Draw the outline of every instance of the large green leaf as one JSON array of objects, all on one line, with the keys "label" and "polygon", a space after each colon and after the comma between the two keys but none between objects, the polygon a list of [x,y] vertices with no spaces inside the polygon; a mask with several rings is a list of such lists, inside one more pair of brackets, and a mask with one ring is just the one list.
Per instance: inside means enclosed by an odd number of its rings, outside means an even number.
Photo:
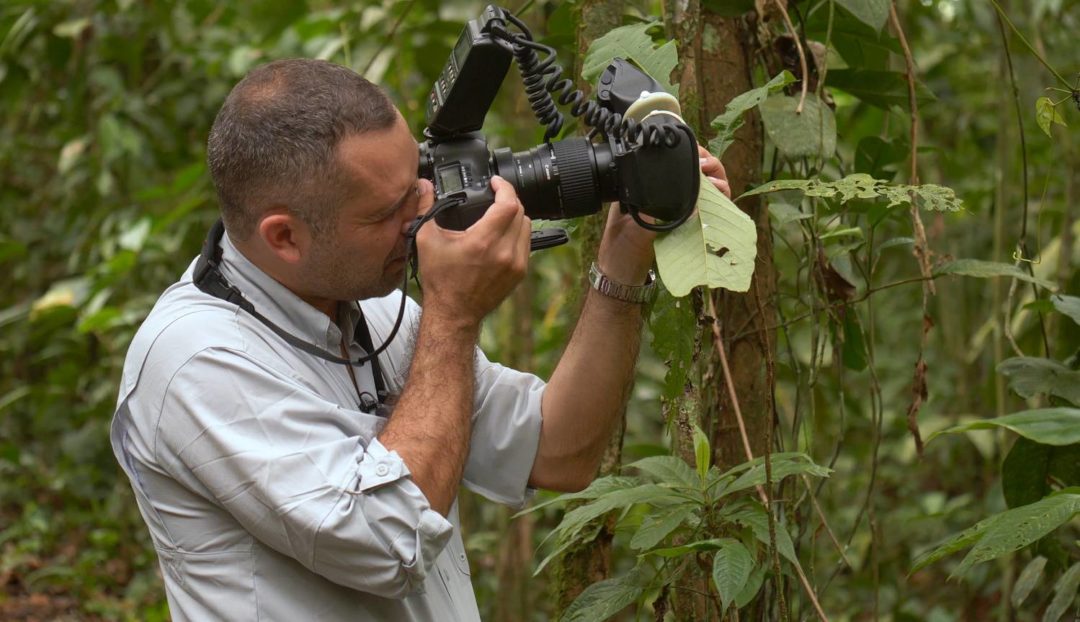
[{"label": "large green leaf", "polygon": [[949,538],[937,547],[917,558],[913,566],[913,572],[969,546],[974,546],[953,573],[958,576],[974,565],[1013,552],[1036,541],[1074,517],[1080,510],[1080,488],[1069,488],[1034,503],[993,515],[962,532]]},{"label": "large green leaf", "polygon": [[887,20],[889,15],[890,0],[837,0],[837,3],[849,11],[857,18],[864,23],[870,26],[876,31],[880,31]]},{"label": "large green leaf", "polygon": [[653,23],[637,23],[614,29],[596,40],[590,45],[582,66],[582,77],[589,82],[595,81],[614,58],[619,57],[633,61],[663,86],[668,93],[678,94],[670,80],[670,76],[678,61],[675,41],[668,41],[660,45],[655,44],[648,31],[657,25]]},{"label": "large green leaf", "polygon": [[787,85],[795,81],[794,75],[785,70],[773,78],[763,86],[750,90],[735,97],[728,102],[723,113],[715,118],[711,123],[712,128],[718,131],[716,137],[709,141],[709,151],[720,159],[726,150],[734,140],[734,134],[743,124],[744,114],[764,101],[770,95],[777,92]]},{"label": "large green leaf", "polygon": [[1056,622],[1075,602],[1080,591],[1080,562],[1076,562],[1059,578],[1054,587],[1054,597],[1044,613],[1042,622]]},{"label": "large green leaf", "polygon": [[[755,538],[768,547],[771,541],[768,522],[769,520],[764,508],[757,502],[729,507],[721,514],[723,519],[749,528]],[[798,566],[798,559],[795,553],[794,545],[790,535],[778,519],[775,524],[776,546],[779,554],[792,563]]]},{"label": "large green leaf", "polygon": [[748,291],[755,264],[757,237],[754,221],[718,190],[702,175],[696,214],[674,231],[658,237],[655,243],[656,259],[661,279],[674,297],[686,296],[696,286],[701,285],[741,292]]},{"label": "large green leaf", "polygon": [[[832,473],[829,468],[815,464],[810,457],[804,454],[799,453],[784,455],[774,455],[770,457],[771,475],[772,482],[776,484],[786,477],[799,474],[811,475],[817,477],[827,477]],[[724,496],[746,489],[765,484],[767,474],[763,457],[753,460],[754,464],[733,482],[717,491],[717,496]]]},{"label": "large green leaf", "polygon": [[754,560],[751,554],[741,542],[731,538],[726,538],[714,557],[712,576],[720,598],[722,606],[725,611],[746,586],[754,565]]},{"label": "large green leaf", "polygon": [[1072,488],[1045,498],[1041,501],[1000,513],[952,574],[957,575],[963,574],[975,564],[991,560],[1016,551],[1038,540],[1072,519],[1080,510],[1080,489]]},{"label": "large green leaf", "polygon": [[693,515],[695,506],[690,504],[683,504],[659,509],[651,513],[644,518],[641,525],[631,538],[630,547],[636,550],[646,550],[655,546],[674,531]]},{"label": "large green leaf", "polygon": [[[909,103],[908,85],[906,75],[900,72],[877,70],[853,69],[829,70],[826,77],[827,85],[847,92],[868,104],[885,109],[896,106],[906,109]],[[916,100],[920,106],[935,100],[934,96],[924,84],[916,82]]]},{"label": "large green leaf", "polygon": [[560,619],[563,622],[596,622],[602,620],[607,620],[632,603],[643,593],[647,585],[641,571],[636,568],[625,575],[598,582],[587,587],[565,611]]},{"label": "large green leaf", "polygon": [[625,476],[607,476],[593,480],[587,488],[579,492],[564,494],[532,506],[515,514],[515,518],[527,514],[556,503],[564,503],[575,500],[592,499],[608,494],[615,491],[633,488],[642,484],[641,478]]},{"label": "large green leaf", "polygon": [[694,471],[685,461],[677,456],[650,456],[624,466],[624,469],[638,469],[650,475],[659,483],[665,483],[674,484],[696,489],[700,487],[700,482]]},{"label": "large green leaf", "polygon": [[950,274],[968,276],[979,278],[987,278],[1004,276],[1036,284],[1048,289],[1054,289],[1055,285],[1047,280],[1032,276],[1020,268],[1011,264],[973,259],[956,259],[939,267],[934,271],[934,275],[946,275]]},{"label": "large green leaf", "polygon": [[1069,445],[1080,441],[1080,409],[1076,408],[1058,407],[1023,411],[997,418],[979,420],[955,426],[936,432],[927,438],[927,442],[942,434],[947,434],[977,430],[984,430],[998,428],[1006,428],[1036,442],[1057,446]]},{"label": "large green leaf", "polygon": [[1073,370],[1054,360],[1034,357],[1013,357],[998,364],[997,371],[1009,379],[1009,387],[1023,398],[1029,398],[1040,394],[1053,395],[1064,399],[1080,407],[1080,371]]},{"label": "large green leaf", "polygon": [[796,160],[804,157],[830,159],[836,150],[836,122],[832,110],[826,106],[814,95],[807,95],[801,113],[796,113],[800,97],[780,94],[773,94],[758,105],[766,133],[782,154],[790,159]]}]

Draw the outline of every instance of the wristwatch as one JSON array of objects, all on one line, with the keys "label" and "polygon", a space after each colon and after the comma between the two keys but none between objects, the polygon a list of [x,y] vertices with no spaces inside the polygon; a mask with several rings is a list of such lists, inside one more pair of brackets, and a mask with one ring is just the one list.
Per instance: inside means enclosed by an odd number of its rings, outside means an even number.
[{"label": "wristwatch", "polygon": [[649,270],[646,281],[643,285],[634,286],[617,282],[611,279],[602,272],[597,263],[593,261],[589,273],[589,280],[593,289],[606,296],[625,302],[643,304],[651,301],[656,296],[656,277],[653,270]]}]

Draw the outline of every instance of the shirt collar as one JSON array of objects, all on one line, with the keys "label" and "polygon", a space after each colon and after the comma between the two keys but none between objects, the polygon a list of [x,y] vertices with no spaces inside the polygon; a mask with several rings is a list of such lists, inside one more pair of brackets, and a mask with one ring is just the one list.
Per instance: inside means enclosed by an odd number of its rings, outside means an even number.
[{"label": "shirt collar", "polygon": [[293,292],[267,274],[253,263],[236,248],[226,232],[221,241],[222,253],[221,270],[226,279],[241,291],[257,311],[289,332],[339,356],[342,339],[349,344],[354,337],[354,327],[359,318],[359,311],[354,303],[339,305],[338,324],[333,323],[327,315],[301,299]]}]

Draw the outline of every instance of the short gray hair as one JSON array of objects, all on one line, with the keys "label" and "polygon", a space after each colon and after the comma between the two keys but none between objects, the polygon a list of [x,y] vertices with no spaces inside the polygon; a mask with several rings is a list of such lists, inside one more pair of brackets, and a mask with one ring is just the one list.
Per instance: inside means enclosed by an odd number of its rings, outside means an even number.
[{"label": "short gray hair", "polygon": [[208,167],[218,195],[225,227],[235,239],[245,240],[253,233],[267,206],[282,205],[312,228],[316,237],[333,231],[345,190],[334,151],[346,136],[392,127],[399,115],[387,96],[375,85],[348,68],[324,61],[288,58],[257,67],[233,88],[215,119],[208,140]]}]

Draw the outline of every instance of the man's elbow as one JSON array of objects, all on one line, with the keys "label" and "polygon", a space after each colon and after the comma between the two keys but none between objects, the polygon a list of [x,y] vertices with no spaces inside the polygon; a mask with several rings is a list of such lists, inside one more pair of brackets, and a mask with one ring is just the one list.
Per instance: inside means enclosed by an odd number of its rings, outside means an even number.
[{"label": "man's elbow", "polygon": [[559,470],[553,469],[535,468],[531,474],[529,482],[530,487],[559,492],[569,493],[578,492],[588,487],[595,478],[598,465],[592,465],[592,467],[583,467],[579,469],[565,469]]}]

